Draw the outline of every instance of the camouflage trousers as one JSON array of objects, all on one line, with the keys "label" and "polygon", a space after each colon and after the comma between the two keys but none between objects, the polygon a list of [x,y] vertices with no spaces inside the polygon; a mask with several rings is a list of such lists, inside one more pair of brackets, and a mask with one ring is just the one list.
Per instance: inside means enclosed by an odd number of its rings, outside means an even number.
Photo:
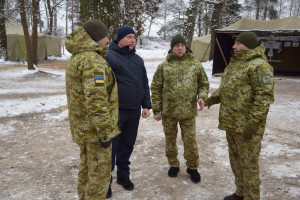
[{"label": "camouflage trousers", "polygon": [[80,150],[80,162],[78,176],[78,194],[79,200],[101,200],[106,198],[107,193],[110,182],[111,172],[111,146],[107,148],[101,147],[99,143],[87,143],[83,144],[79,144]]},{"label": "camouflage trousers", "polygon": [[165,148],[166,156],[171,167],[179,167],[180,163],[177,157],[178,155],[178,149],[176,143],[178,128],[178,122],[181,129],[181,136],[183,141],[184,147],[184,157],[186,160],[186,166],[191,169],[196,169],[199,165],[199,160],[198,147],[196,141],[196,131],[195,118],[180,120],[170,117],[163,117],[162,120],[163,128],[165,136]]},{"label": "camouflage trousers", "polygon": [[255,134],[252,139],[248,141],[244,141],[243,134],[241,133],[231,132],[227,131],[226,136],[228,143],[229,153],[229,157],[232,170],[235,177],[236,193],[237,195],[244,196],[244,200],[260,200],[260,187],[261,181],[259,175],[259,157],[261,149],[261,143],[263,136]]}]

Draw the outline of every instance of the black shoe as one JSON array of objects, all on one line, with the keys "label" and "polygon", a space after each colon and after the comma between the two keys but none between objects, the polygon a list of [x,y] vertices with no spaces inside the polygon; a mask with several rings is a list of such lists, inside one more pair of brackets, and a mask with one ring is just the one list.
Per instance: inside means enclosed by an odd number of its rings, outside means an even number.
[{"label": "black shoe", "polygon": [[236,193],[233,194],[229,196],[227,196],[223,199],[226,200],[244,200],[244,198],[245,197],[236,195]]},{"label": "black shoe", "polygon": [[130,179],[128,178],[118,178],[117,181],[118,184],[122,185],[124,189],[129,190],[133,190],[134,186]]},{"label": "black shoe", "polygon": [[168,176],[171,177],[177,177],[177,173],[178,174],[180,170],[179,167],[170,167],[170,169],[168,171]]},{"label": "black shoe", "polygon": [[186,172],[191,176],[191,180],[195,183],[197,183],[201,181],[201,177],[198,171],[196,170],[198,169],[191,169],[187,168]]},{"label": "black shoe", "polygon": [[106,198],[111,198],[112,194],[111,186],[110,185],[107,193]]}]

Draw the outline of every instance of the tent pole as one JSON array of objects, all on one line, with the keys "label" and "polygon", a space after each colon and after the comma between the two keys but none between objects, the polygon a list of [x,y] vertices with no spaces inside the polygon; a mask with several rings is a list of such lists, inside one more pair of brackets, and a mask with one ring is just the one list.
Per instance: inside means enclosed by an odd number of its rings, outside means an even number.
[{"label": "tent pole", "polygon": [[211,43],[211,39],[209,44],[209,45],[208,45],[204,55],[201,61],[202,63],[206,55],[207,51]]},{"label": "tent pole", "polygon": [[227,64],[228,65],[222,50],[219,42],[217,37],[216,36],[216,40],[220,51],[224,61],[226,65],[227,68]]}]

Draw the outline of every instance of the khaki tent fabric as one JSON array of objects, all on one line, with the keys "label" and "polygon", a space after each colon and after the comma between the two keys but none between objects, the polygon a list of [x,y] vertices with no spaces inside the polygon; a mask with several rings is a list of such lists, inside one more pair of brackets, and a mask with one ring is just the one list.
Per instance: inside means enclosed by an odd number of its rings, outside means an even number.
[{"label": "khaki tent fabric", "polygon": [[[233,24],[221,30],[263,30],[267,31],[280,30],[300,30],[300,18],[297,16],[293,16],[291,17],[274,20],[256,20],[245,18],[240,19],[240,20]],[[201,37],[195,38],[193,39],[191,47],[195,57],[200,61],[203,62],[208,61],[209,53],[210,50],[205,50],[210,48],[210,42],[211,40],[210,35],[206,35]]]},{"label": "khaki tent fabric", "polygon": [[[27,60],[26,50],[25,39],[22,25],[21,25],[10,19],[7,19],[5,23],[6,27],[7,43],[7,47],[9,59],[14,61],[19,60]],[[61,56],[61,38],[40,33],[38,33],[38,60],[42,60],[47,58],[49,56]],[[32,32],[31,30],[30,30],[29,31],[30,36]]]},{"label": "khaki tent fabric", "polygon": [[223,29],[228,30],[264,30],[268,31],[273,30],[299,30],[300,28],[300,18],[297,16],[294,16],[286,18],[273,20],[252,20],[254,19],[243,18],[235,23]]},{"label": "khaki tent fabric", "polygon": [[211,34],[206,35],[201,37],[194,38],[191,45],[191,48],[193,52],[194,57],[201,62],[203,62],[208,61],[209,57],[210,49],[211,45],[210,40],[211,42]]}]

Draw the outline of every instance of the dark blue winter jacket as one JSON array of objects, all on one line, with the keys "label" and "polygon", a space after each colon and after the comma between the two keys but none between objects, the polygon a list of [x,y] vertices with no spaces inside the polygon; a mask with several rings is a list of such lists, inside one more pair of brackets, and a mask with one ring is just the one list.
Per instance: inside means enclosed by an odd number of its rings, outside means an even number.
[{"label": "dark blue winter jacket", "polygon": [[118,87],[119,99],[119,109],[136,109],[141,107],[150,109],[152,108],[150,98],[150,94],[147,75],[143,59],[135,53],[135,49],[129,52],[129,46],[127,46],[120,48],[115,40],[109,46],[107,54],[106,59],[116,76],[117,83]]}]

